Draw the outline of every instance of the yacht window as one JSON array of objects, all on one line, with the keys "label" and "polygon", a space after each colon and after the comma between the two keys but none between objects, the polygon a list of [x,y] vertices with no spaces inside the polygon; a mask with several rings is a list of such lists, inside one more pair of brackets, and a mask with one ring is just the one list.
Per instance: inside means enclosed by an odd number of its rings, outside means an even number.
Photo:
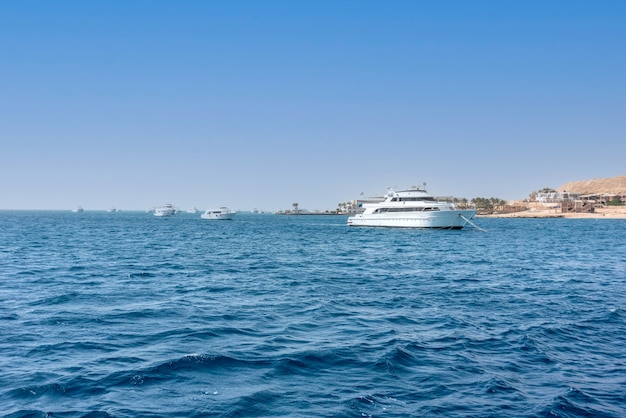
[{"label": "yacht window", "polygon": [[420,212],[426,210],[434,211],[435,210],[440,210],[436,208],[432,208],[410,207],[393,207],[391,208],[381,208],[377,209],[372,213],[387,213],[408,212]]}]

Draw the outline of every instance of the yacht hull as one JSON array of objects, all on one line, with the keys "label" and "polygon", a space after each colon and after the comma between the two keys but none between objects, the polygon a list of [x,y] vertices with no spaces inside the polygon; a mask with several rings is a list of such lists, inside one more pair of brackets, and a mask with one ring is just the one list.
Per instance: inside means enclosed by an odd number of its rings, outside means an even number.
[{"label": "yacht hull", "polygon": [[221,214],[202,214],[201,217],[202,219],[217,220],[232,220],[234,216],[234,213],[225,213]]},{"label": "yacht hull", "polygon": [[167,217],[175,215],[175,211],[161,211],[157,210],[152,214],[156,217]]},{"label": "yacht hull", "polygon": [[347,222],[349,226],[381,227],[417,228],[462,229],[475,214],[476,210],[450,210],[448,211],[420,212],[400,213],[364,214],[358,214],[349,218]]}]

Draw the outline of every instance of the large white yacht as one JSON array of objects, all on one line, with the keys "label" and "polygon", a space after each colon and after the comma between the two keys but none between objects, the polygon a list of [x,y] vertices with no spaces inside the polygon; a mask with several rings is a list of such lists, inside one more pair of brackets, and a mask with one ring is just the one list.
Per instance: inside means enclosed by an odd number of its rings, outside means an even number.
[{"label": "large white yacht", "polygon": [[363,204],[364,211],[348,218],[348,226],[397,227],[459,229],[465,226],[475,214],[476,210],[459,210],[454,203],[438,201],[425,190],[418,187],[414,187],[408,190],[396,191],[389,189],[383,201]]},{"label": "large white yacht", "polygon": [[154,210],[153,215],[159,217],[165,217],[172,216],[176,214],[176,210],[173,206],[172,204],[165,204],[165,205],[158,207],[157,206]]},{"label": "large white yacht", "polygon": [[210,209],[205,211],[201,216],[202,219],[223,220],[231,220],[237,212],[231,210],[226,207],[221,207],[217,209]]}]

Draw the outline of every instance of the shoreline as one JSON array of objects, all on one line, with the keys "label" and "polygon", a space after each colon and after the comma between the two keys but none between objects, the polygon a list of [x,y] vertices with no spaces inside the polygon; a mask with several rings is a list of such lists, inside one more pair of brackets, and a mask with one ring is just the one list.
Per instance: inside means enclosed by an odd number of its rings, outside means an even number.
[{"label": "shoreline", "polygon": [[626,207],[622,206],[616,207],[597,208],[593,213],[563,213],[560,208],[549,208],[537,206],[524,211],[498,214],[498,213],[483,215],[475,215],[479,218],[556,218],[579,219],[626,219]]}]

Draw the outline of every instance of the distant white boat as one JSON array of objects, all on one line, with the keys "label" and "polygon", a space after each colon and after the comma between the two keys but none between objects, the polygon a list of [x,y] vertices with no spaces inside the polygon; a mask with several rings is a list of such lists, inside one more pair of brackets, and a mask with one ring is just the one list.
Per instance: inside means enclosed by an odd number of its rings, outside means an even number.
[{"label": "distant white boat", "polygon": [[112,212],[116,212],[119,210],[114,207],[110,207],[112,208],[107,209],[107,212],[114,213]]},{"label": "distant white boat", "polygon": [[158,207],[157,206],[154,210],[153,215],[157,217],[165,217],[172,216],[176,214],[176,210],[173,206],[172,204],[165,204],[165,205]]},{"label": "distant white boat", "polygon": [[363,204],[364,212],[350,217],[347,222],[349,226],[397,227],[459,229],[465,226],[475,214],[476,210],[460,210],[451,202],[439,202],[425,190],[415,187],[411,189],[396,192],[390,189],[386,196],[384,201]]},{"label": "distant white boat", "polygon": [[195,207],[193,207],[189,209],[188,208],[187,213],[194,214],[198,213],[200,211]]},{"label": "distant white boat", "polygon": [[78,206],[73,209],[72,208],[72,212],[76,213],[80,213],[84,211],[84,209],[80,206]]},{"label": "distant white boat", "polygon": [[210,209],[205,211],[201,216],[202,219],[221,220],[232,220],[236,212],[231,210],[226,207],[221,207],[217,209]]}]

